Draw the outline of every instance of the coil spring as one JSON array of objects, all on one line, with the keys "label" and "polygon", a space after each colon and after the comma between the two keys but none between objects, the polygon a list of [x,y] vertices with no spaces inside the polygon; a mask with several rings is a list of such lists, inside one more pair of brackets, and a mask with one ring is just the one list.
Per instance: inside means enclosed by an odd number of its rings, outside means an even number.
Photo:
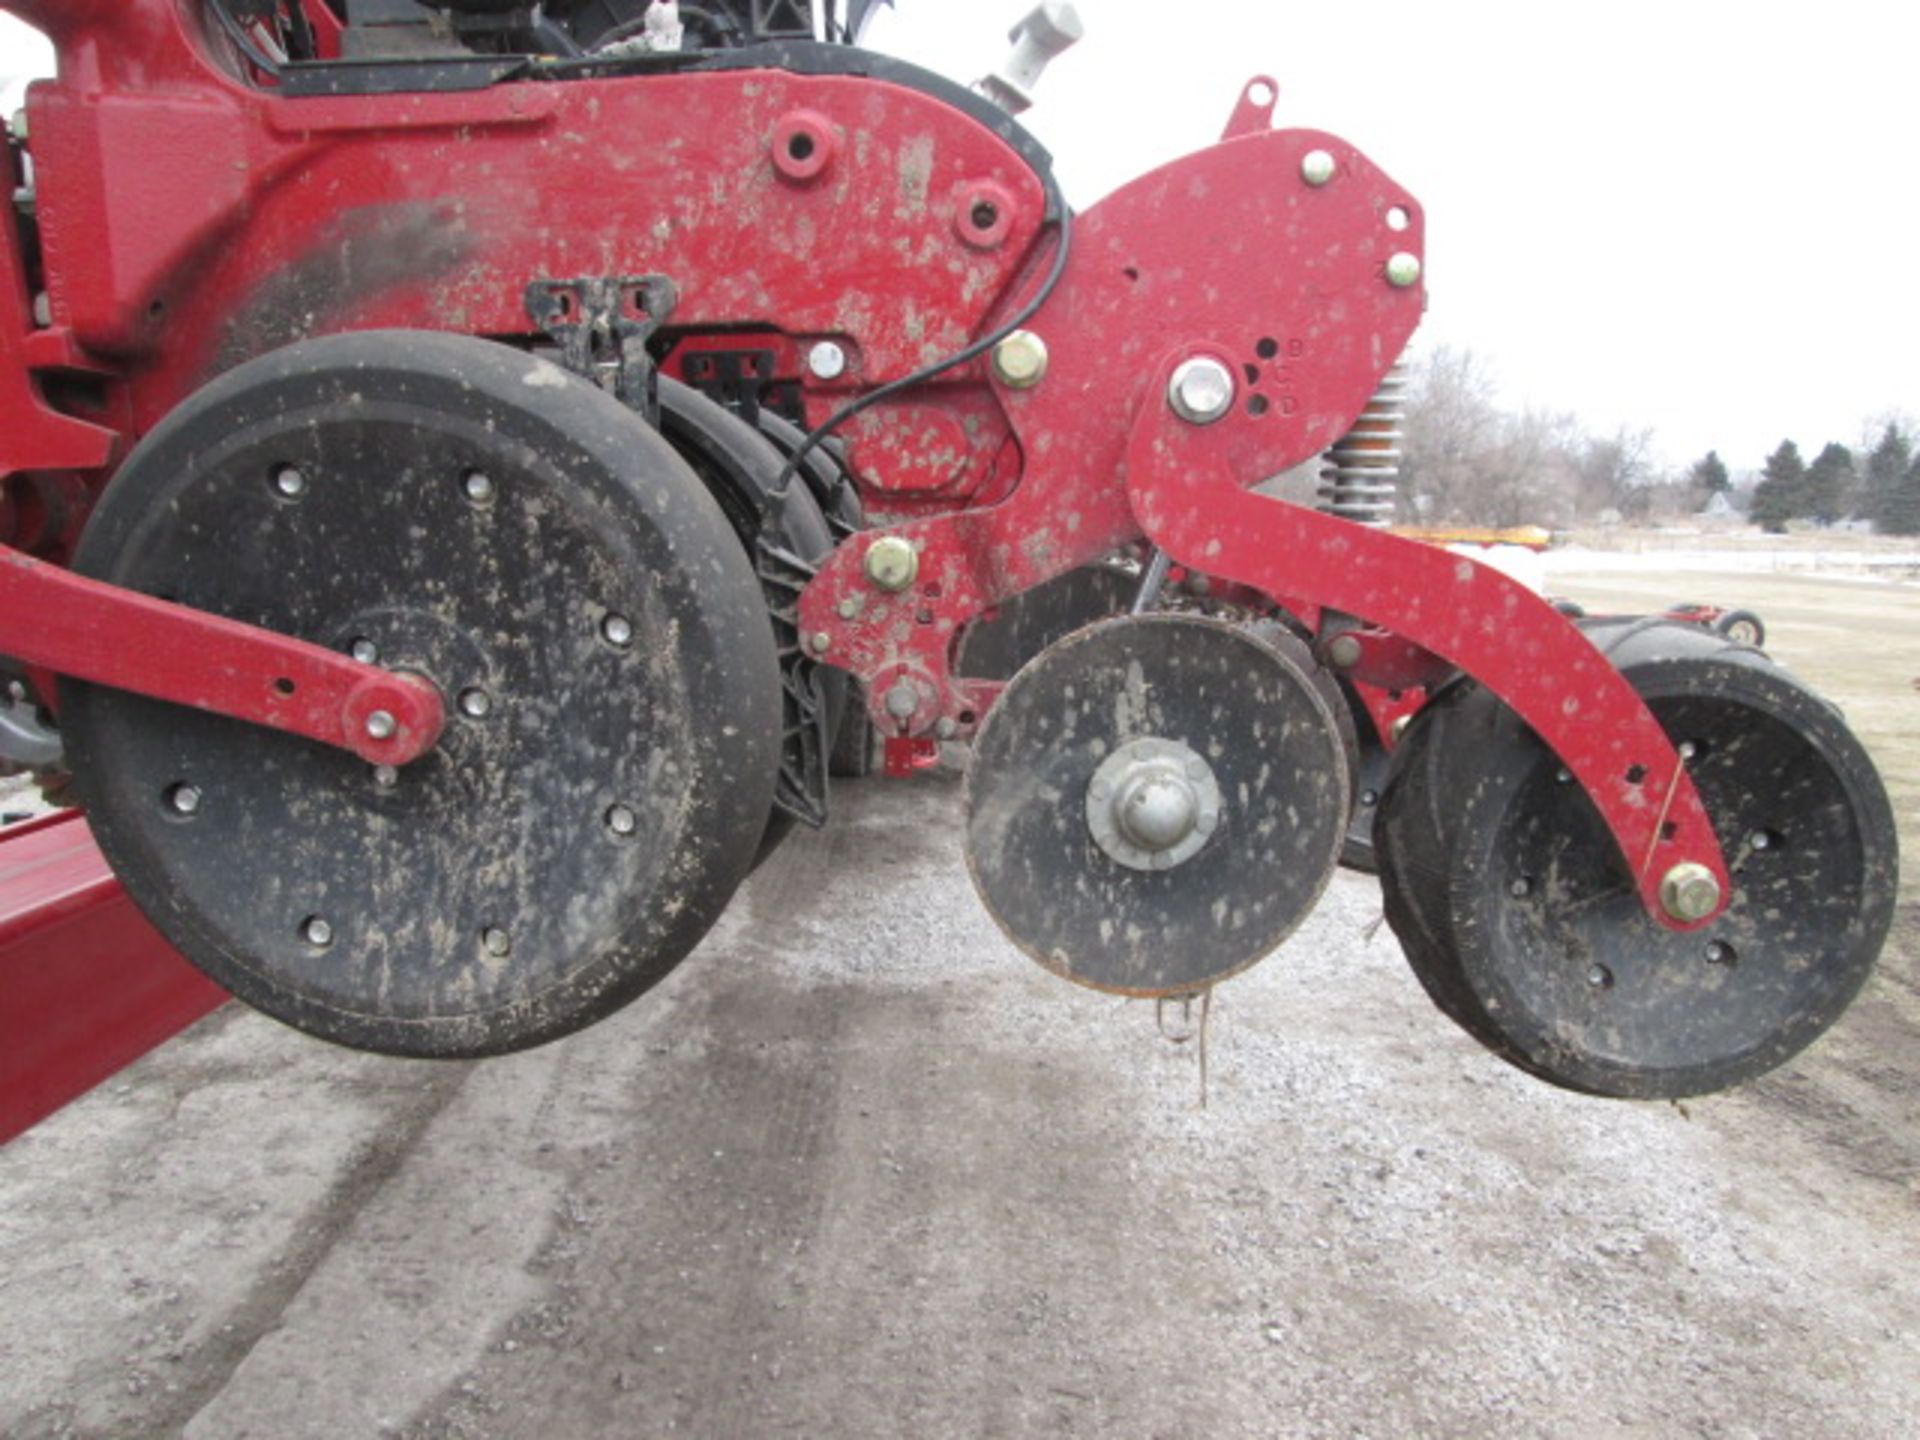
[{"label": "coil spring", "polygon": [[1382,525],[1391,518],[1395,505],[1402,448],[1406,367],[1397,363],[1389,369],[1352,429],[1325,454],[1318,489],[1320,511],[1363,524]]}]

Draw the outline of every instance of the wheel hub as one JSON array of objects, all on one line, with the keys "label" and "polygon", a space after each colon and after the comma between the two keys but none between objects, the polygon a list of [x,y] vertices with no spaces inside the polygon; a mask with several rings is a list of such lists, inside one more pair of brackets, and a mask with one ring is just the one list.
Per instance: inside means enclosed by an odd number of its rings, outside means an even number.
[{"label": "wheel hub", "polygon": [[1100,848],[1118,862],[1136,870],[1164,870],[1178,866],[1200,852],[1219,824],[1222,800],[1217,779],[1208,763],[1185,743],[1160,737],[1147,737],[1120,745],[1096,770],[1088,786],[1085,805],[1089,829]]}]

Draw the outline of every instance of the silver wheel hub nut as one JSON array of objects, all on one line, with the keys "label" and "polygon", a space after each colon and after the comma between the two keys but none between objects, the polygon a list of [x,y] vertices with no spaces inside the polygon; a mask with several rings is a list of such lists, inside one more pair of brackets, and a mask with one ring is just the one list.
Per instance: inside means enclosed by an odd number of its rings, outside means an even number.
[{"label": "silver wheel hub nut", "polygon": [[1222,811],[1221,790],[1209,764],[1193,750],[1179,741],[1149,736],[1120,746],[1101,763],[1089,781],[1085,804],[1089,829],[1100,848],[1119,863],[1138,870],[1163,870],[1179,865],[1200,851],[1218,826]]}]

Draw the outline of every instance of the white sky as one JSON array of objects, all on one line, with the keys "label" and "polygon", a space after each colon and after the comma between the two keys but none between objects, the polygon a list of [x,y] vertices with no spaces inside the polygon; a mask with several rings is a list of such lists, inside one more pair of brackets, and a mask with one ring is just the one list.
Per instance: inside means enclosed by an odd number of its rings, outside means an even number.
[{"label": "white sky", "polygon": [[[1420,198],[1427,212],[1429,315],[1415,344],[1467,344],[1491,361],[1509,401],[1575,411],[1594,429],[1652,426],[1664,458],[1681,464],[1716,446],[1735,469],[1754,467],[1786,435],[1811,455],[1828,438],[1855,444],[1867,416],[1920,406],[1920,106],[1920,8],[1900,0],[1829,0],[1814,7],[1756,0],[1622,0],[1576,6],[1541,0],[1316,0],[1075,0],[1089,36],[1050,70],[1027,122],[1053,150],[1069,198],[1082,207],[1145,169],[1215,140],[1242,83],[1259,71],[1281,82],[1280,122],[1333,130],[1358,144]],[[870,29],[868,43],[969,82],[1000,60],[1007,30],[1034,0],[904,0]],[[6,77],[45,67],[33,37],[0,23],[0,95],[16,104]]]}]

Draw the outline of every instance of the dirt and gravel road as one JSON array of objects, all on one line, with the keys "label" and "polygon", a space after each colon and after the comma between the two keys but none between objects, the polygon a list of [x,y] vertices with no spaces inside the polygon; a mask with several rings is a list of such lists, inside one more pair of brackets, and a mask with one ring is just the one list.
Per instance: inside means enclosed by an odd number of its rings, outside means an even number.
[{"label": "dirt and gravel road", "polygon": [[[1194,1045],[1160,1037],[1153,1007],[1077,992],[1015,954],[974,902],[958,852],[956,777],[845,786],[830,830],[786,845],[689,964],[629,1012],[569,1042],[483,1065],[406,1064],[339,1052],[231,1007],[0,1152],[0,1434],[231,1437],[1094,1435],[1118,1437],[1467,1435],[1907,1437],[1920,1410],[1920,953],[1912,882],[1883,972],[1836,1032],[1798,1064],[1740,1092],[1679,1107],[1590,1101],[1543,1087],[1489,1057],[1430,1006],[1383,929],[1374,882],[1342,874],[1314,918],[1276,957],[1221,990],[1211,1020],[1209,1105],[1201,1109]],[[1909,855],[1920,852],[1920,588],[1805,580],[1561,574],[1553,588],[1596,604],[1730,598],[1763,610],[1786,660],[1844,702],[1894,786]]]}]

